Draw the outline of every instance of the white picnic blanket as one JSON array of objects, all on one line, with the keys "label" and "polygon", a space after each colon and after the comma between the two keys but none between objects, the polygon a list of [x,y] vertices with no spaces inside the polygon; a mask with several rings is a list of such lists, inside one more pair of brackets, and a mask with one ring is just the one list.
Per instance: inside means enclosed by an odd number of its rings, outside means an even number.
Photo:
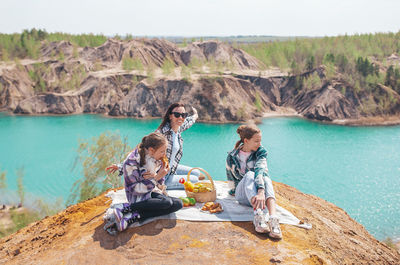
[{"label": "white picnic blanket", "polygon": [[[198,203],[194,206],[189,207],[185,207],[174,213],[148,219],[138,223],[135,223],[131,226],[140,226],[158,219],[176,219],[194,221],[252,221],[254,216],[254,212],[252,208],[247,206],[242,205],[237,202],[234,197],[229,195],[229,190],[227,182],[218,181],[214,181],[217,192],[217,197],[216,202],[219,202],[222,206],[223,212],[216,214],[211,214],[207,212],[200,211],[203,203]],[[312,229],[312,224],[303,223],[289,211],[277,205],[276,210],[281,224],[287,224],[296,226],[307,229]],[[120,190],[108,192],[106,196],[112,199],[111,209],[114,205],[127,202],[124,189]],[[168,195],[174,197],[186,197],[185,190],[168,190]]]}]

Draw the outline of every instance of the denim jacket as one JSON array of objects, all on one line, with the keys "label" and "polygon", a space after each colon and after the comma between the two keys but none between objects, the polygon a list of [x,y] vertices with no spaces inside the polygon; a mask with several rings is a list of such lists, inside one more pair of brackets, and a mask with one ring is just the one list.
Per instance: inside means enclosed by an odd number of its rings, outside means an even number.
[{"label": "denim jacket", "polygon": [[[267,153],[266,149],[261,145],[256,151],[251,153],[247,160],[246,165],[245,174],[249,171],[253,171],[255,176],[255,181],[256,189],[265,189],[265,178],[269,178],[267,164]],[[229,192],[233,194],[238,184],[244,175],[240,174],[240,164],[238,154],[240,149],[242,146],[241,144],[239,147],[229,152],[227,157],[226,164],[226,172],[228,181],[234,181],[234,189]]]}]

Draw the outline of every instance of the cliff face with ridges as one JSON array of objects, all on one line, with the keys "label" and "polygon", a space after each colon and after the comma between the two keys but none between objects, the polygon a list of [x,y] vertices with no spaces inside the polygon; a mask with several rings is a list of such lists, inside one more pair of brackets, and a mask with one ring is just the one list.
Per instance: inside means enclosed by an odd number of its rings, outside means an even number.
[{"label": "cliff face with ridges", "polygon": [[359,224],[352,219],[340,208],[315,196],[305,194],[285,184],[274,183],[278,203],[301,219],[312,224],[313,228],[309,230],[282,224],[283,240],[277,241],[256,233],[252,222],[193,222],[177,220],[159,220],[137,228],[131,228],[115,236],[111,236],[104,231],[102,217],[109,203],[104,194],[93,199],[69,207],[64,211],[32,224],[7,237],[0,239],[0,261],[7,264],[169,264],[262,264],[400,264],[400,253],[375,239]]},{"label": "cliff face with ridges", "polygon": [[[18,114],[57,114],[98,113],[114,116],[127,116],[141,118],[161,116],[169,104],[179,101],[192,105],[198,109],[201,120],[209,122],[237,122],[259,118],[270,113],[299,115],[312,120],[355,123],[372,123],[399,122],[400,104],[400,95],[387,86],[379,85],[373,95],[354,91],[340,75],[327,80],[324,66],[318,67],[309,72],[296,76],[290,76],[281,72],[269,72],[261,71],[262,64],[256,59],[240,50],[216,41],[195,42],[182,49],[165,40],[138,39],[127,41],[109,39],[99,47],[76,48],[71,43],[63,41],[43,45],[41,49],[42,56],[40,60],[22,60],[20,64],[10,63],[0,63],[0,111],[6,111]],[[310,87],[299,86],[299,81],[317,76],[320,82]],[[122,64],[127,59],[136,64],[137,70],[123,70]],[[173,69],[163,69],[164,63],[168,61]],[[197,62],[203,66],[195,68],[191,66]],[[382,99],[389,99],[383,106]],[[219,70],[228,67],[232,71]]]}]

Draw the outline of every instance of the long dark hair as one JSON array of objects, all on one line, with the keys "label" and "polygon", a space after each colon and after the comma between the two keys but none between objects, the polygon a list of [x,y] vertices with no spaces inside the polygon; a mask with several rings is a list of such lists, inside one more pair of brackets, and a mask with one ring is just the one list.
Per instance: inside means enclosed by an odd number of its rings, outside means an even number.
[{"label": "long dark hair", "polygon": [[184,107],[184,104],[177,102],[178,103],[174,103],[169,106],[163,118],[163,120],[158,128],[158,130],[160,130],[169,122],[171,122],[169,117],[172,113],[172,110],[177,107]]},{"label": "long dark hair", "polygon": [[145,156],[146,154],[145,149],[147,149],[151,147],[155,149],[157,149],[164,144],[168,143],[167,142],[166,138],[162,134],[157,132],[153,132],[148,135],[143,137],[141,142],[138,147],[140,156],[140,166],[144,166],[146,162],[145,160]]},{"label": "long dark hair", "polygon": [[257,126],[253,125],[242,125],[238,127],[237,132],[239,134],[240,138],[240,140],[236,142],[235,149],[237,149],[238,148],[240,144],[244,143],[244,139],[250,139],[256,134],[261,132],[259,128]]}]

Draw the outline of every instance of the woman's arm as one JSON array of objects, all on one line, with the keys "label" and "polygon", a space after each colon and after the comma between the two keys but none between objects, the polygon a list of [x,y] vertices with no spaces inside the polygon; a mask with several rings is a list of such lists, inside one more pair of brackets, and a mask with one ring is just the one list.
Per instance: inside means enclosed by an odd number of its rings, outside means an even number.
[{"label": "woman's arm", "polygon": [[179,131],[182,132],[190,128],[196,121],[198,117],[198,115],[197,110],[193,107],[192,106],[193,115],[190,116],[185,119],[184,123],[180,126]]}]

